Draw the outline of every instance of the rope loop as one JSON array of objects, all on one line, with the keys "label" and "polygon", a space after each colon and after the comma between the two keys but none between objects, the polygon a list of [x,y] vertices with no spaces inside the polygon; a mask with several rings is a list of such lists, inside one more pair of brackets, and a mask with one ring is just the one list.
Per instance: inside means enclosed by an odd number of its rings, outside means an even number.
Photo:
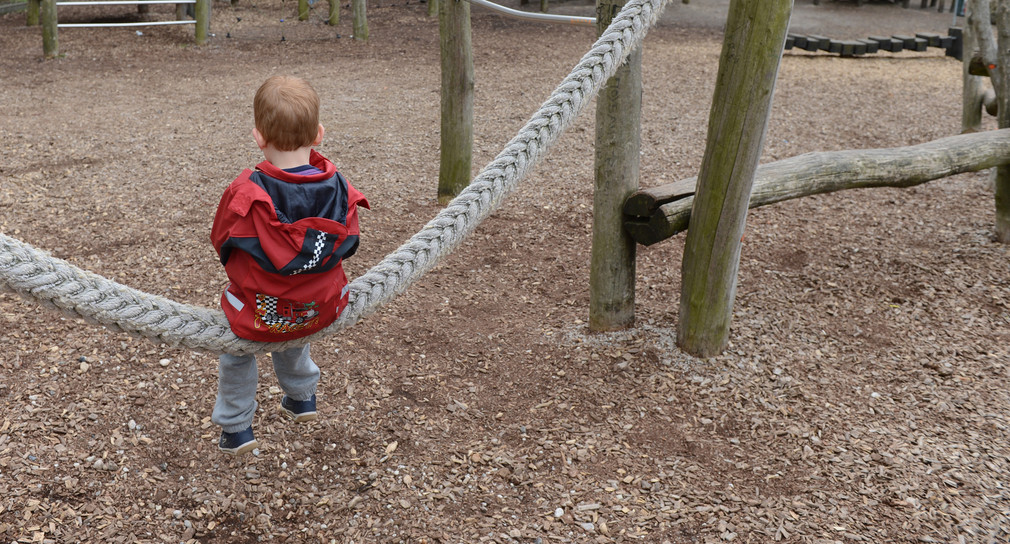
[{"label": "rope loop", "polygon": [[504,199],[544,156],[634,49],[638,48],[668,0],[630,0],[581,60],[513,139],[507,143],[497,157],[484,167],[469,185],[417,233],[372,268],[349,284],[349,304],[336,321],[325,329],[307,337],[286,342],[262,343],[236,338],[221,310],[190,306],[133,289],[74,266],[43,251],[0,233],[0,286],[71,315],[118,330],[172,345],[210,352],[240,354],[282,350],[317,340],[353,325],[408,288],[462,242],[478,225],[499,207]]}]

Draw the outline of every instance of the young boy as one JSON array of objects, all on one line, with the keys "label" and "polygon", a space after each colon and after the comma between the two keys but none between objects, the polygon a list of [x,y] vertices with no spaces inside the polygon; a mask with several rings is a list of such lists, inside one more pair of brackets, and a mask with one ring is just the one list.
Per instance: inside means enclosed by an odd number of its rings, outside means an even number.
[{"label": "young boy", "polygon": [[[211,238],[230,281],[220,300],[233,332],[239,337],[262,342],[280,342],[307,336],[331,324],[347,304],[347,281],[341,262],[356,252],[359,232],[357,206],[368,207],[368,201],[339,174],[333,164],[312,148],[320,144],[325,131],[319,121],[319,98],[309,83],[301,78],[277,76],[267,79],[254,95],[254,139],[266,158],[254,170],[244,170],[223,194],[214,221]],[[236,356],[227,354],[220,356],[218,392],[211,420],[223,428],[218,447],[227,454],[240,455],[259,447],[252,430],[258,375],[255,355]],[[281,412],[298,423],[316,419],[315,392],[321,371],[310,357],[309,345],[272,353],[274,370],[282,391]]]}]

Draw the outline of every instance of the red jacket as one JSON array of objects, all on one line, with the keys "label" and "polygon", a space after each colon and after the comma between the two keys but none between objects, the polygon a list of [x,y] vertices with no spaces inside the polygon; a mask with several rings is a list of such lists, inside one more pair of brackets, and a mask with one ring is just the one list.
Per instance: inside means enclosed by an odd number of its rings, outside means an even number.
[{"label": "red jacket", "polygon": [[309,335],[331,324],[347,304],[347,280],[341,262],[357,250],[359,232],[357,206],[369,207],[367,200],[345,180],[330,161],[313,149],[309,163],[323,173],[303,175],[286,172],[265,161],[256,166],[256,171],[246,170],[225,190],[215,216],[211,239],[231,282],[222,295],[221,303],[233,331],[239,337],[255,341],[272,342],[289,340]]}]

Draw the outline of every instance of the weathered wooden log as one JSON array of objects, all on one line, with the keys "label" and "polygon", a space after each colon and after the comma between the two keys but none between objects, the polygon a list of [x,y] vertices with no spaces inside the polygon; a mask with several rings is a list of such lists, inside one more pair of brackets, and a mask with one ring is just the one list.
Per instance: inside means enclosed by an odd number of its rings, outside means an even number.
[{"label": "weathered wooden log", "polygon": [[437,197],[440,204],[445,205],[466,188],[472,178],[474,99],[475,78],[473,56],[470,3],[462,0],[440,0],[439,5],[439,24],[441,71],[441,103],[440,162]]},{"label": "weathered wooden log", "polygon": [[[990,77],[989,69],[979,53],[975,52],[969,61],[968,66],[968,73],[973,76]],[[991,66],[995,69],[995,64]]]},{"label": "weathered wooden log", "polygon": [[58,34],[57,6],[55,0],[42,0],[41,5],[41,19],[43,39],[44,58],[50,59],[59,55]]},{"label": "weathered wooden log", "polygon": [[[962,68],[962,116],[961,133],[982,131],[982,108],[984,104],[984,78],[972,73],[971,62],[961,62]],[[960,41],[967,50],[972,51],[977,47],[973,28],[969,25],[959,35]]]},{"label": "weathered wooden log", "polygon": [[981,103],[987,113],[992,116],[997,116],[998,112],[998,101],[995,92],[991,89],[985,89],[982,94],[981,99]]},{"label": "weathered wooden log", "polygon": [[26,26],[36,26],[40,24],[41,3],[40,0],[27,0],[26,13]]},{"label": "weathered wooden log", "polygon": [[327,23],[331,26],[338,26],[340,19],[340,0],[328,0],[328,16]]},{"label": "weathered wooden log", "polygon": [[367,21],[367,0],[352,0],[352,25],[353,39],[360,41],[367,41],[369,36],[369,29]]},{"label": "weathered wooden log", "polygon": [[205,44],[210,34],[209,30],[211,14],[211,0],[196,0],[195,9],[195,44],[200,45]]},{"label": "weathered wooden log", "polygon": [[741,245],[749,199],[764,140],[776,80],[793,4],[792,0],[753,2],[749,0],[731,0],[709,119],[705,151],[699,172],[698,190],[693,200],[695,227],[687,236],[683,250],[677,345],[693,356],[707,357],[719,354],[727,345],[736,290]]},{"label": "weathered wooden log", "polygon": [[[640,169],[642,88],[642,51],[640,47],[631,53],[628,59],[607,82],[597,97],[594,167],[593,229],[592,236],[590,280],[589,329],[594,332],[624,329],[633,325],[635,320],[635,258],[637,246],[623,228],[622,206],[627,197],[638,189]],[[608,28],[614,17],[625,4],[627,0],[596,0],[597,29],[600,34]]]},{"label": "weathered wooden log", "polygon": [[[1010,129],[958,135],[908,147],[809,153],[759,166],[755,174],[755,181],[749,204],[753,208],[801,197],[850,189],[874,187],[910,187],[941,178],[1010,164]],[[628,200],[641,199],[644,192],[655,203],[663,202],[648,217],[626,214],[624,227],[639,244],[650,245],[670,237],[688,228],[694,196],[686,187],[694,182],[692,178],[637,193]],[[643,206],[640,200],[635,206]]]}]

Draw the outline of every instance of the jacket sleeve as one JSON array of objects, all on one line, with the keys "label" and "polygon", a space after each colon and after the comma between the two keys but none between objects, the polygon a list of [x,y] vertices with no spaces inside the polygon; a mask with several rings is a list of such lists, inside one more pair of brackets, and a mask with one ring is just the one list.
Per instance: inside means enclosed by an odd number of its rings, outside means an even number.
[{"label": "jacket sleeve", "polygon": [[240,189],[240,184],[247,179],[251,171],[247,170],[226,188],[220,200],[213,223],[210,236],[211,241],[223,264],[227,261],[229,250],[225,248],[222,253],[222,248],[226,241],[232,237],[236,229],[241,229],[241,225],[245,222],[253,201]]},{"label": "jacket sleeve", "polygon": [[354,245],[343,255],[342,259],[346,260],[355,254],[360,244],[360,230],[358,218],[358,207],[360,206],[370,210],[370,204],[361,192],[357,191],[348,181],[348,211],[346,219],[346,224],[348,236],[353,236],[355,240]]}]

